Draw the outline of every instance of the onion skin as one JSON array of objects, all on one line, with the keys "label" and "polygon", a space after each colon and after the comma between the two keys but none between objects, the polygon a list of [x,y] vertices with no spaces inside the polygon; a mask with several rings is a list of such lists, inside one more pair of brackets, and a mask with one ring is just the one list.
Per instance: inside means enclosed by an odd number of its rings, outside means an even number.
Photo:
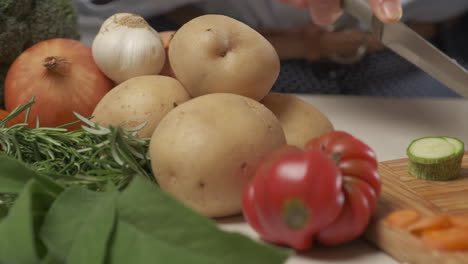
[{"label": "onion skin", "polygon": [[[113,88],[115,84],[99,70],[92,56],[91,48],[81,42],[70,39],[51,39],[39,43],[24,51],[12,64],[7,74],[5,84],[5,105],[7,110],[11,111],[20,104],[25,105],[34,95],[35,103],[31,109],[28,127],[36,127],[36,117],[39,116],[41,127],[55,127],[78,120],[72,112],[76,112],[86,117],[90,117],[95,107],[104,95]],[[66,127],[71,130],[79,129],[81,124]],[[24,113],[19,117],[24,119]]]},{"label": "onion skin", "polygon": [[[8,128],[16,124],[21,123],[24,121],[17,117],[15,117],[6,124]],[[0,112],[0,120],[7,118],[10,113],[11,112],[9,112],[5,110],[1,109]]]}]

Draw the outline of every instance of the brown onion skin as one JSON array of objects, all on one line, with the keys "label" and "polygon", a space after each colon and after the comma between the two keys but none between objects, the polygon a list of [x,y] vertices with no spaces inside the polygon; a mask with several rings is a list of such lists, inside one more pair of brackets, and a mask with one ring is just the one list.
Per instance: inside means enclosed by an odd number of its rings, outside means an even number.
[{"label": "brown onion skin", "polygon": [[[7,127],[10,127],[16,124],[21,123],[24,121],[17,117],[15,117],[6,124]],[[7,118],[10,113],[11,112],[9,112],[5,110],[1,109],[0,112],[0,120]],[[1,151],[1,146],[0,149]]]},{"label": "brown onion skin", "polygon": [[[19,105],[24,105],[35,95],[35,103],[31,108],[28,127],[35,127],[36,121],[36,116],[40,116],[40,123],[42,127],[55,127],[78,120],[72,112],[76,112],[85,117],[90,117],[95,107],[102,97],[116,85],[101,72],[94,61],[90,47],[79,41],[68,39],[50,39],[36,44],[23,52],[12,64],[7,74],[5,82],[5,105],[7,110],[11,111]],[[58,58],[64,58],[68,63],[61,74],[47,68],[44,64],[45,59],[52,56]],[[79,129],[82,124],[66,127],[70,130]],[[24,119],[25,112],[19,117]]]}]

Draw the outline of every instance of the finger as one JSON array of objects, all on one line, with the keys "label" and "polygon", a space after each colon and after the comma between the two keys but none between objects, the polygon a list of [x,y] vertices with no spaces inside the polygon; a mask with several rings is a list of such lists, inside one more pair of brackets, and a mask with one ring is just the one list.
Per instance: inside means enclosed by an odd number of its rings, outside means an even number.
[{"label": "finger", "polygon": [[307,9],[308,7],[308,0],[278,0],[281,2],[285,4],[288,4],[293,6],[297,8],[303,9]]},{"label": "finger", "polygon": [[383,22],[388,23],[396,22],[400,20],[402,16],[403,10],[402,12],[401,0],[369,0],[370,5],[374,11],[375,15]]},{"label": "finger", "polygon": [[292,2],[295,2],[295,4],[298,8],[307,9],[308,7],[308,0],[295,0]]},{"label": "finger", "polygon": [[308,0],[310,10],[313,22],[318,25],[322,25],[323,26],[332,24],[341,16],[342,12],[339,0]]}]

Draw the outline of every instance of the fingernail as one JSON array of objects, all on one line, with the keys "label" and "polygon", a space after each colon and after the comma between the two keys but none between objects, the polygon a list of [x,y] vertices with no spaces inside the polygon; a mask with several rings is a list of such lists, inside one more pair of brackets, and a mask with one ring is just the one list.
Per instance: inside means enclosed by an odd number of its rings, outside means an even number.
[{"label": "fingernail", "polygon": [[312,18],[315,24],[322,27],[329,26],[335,23],[341,16],[343,12],[341,11],[340,11],[331,14],[327,16],[314,16],[314,14],[312,14]]},{"label": "fingernail", "polygon": [[382,8],[381,6],[384,15],[388,20],[395,21],[400,20],[402,16],[402,10],[401,6],[392,1],[384,1],[382,4]]}]

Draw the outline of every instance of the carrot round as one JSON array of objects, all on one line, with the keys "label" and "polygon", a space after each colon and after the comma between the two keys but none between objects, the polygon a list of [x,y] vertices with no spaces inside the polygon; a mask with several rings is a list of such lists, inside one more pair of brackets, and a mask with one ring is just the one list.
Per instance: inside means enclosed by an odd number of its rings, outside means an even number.
[{"label": "carrot round", "polygon": [[453,227],[447,229],[431,230],[423,231],[421,237],[423,242],[426,246],[436,250],[447,251],[455,251],[468,250],[468,228]]},{"label": "carrot round", "polygon": [[468,214],[465,214],[461,215],[457,215],[451,216],[451,220],[454,226],[460,227],[463,228],[467,228],[468,230]]},{"label": "carrot round", "polygon": [[412,209],[401,209],[403,210],[398,210],[393,212],[387,216],[385,221],[388,225],[392,227],[405,228],[416,222],[421,218],[421,214],[417,211]]},{"label": "carrot round", "polygon": [[453,226],[452,222],[450,217],[446,215],[434,215],[436,216],[431,216],[423,218],[415,223],[409,227],[409,231],[413,234],[419,236],[420,236],[422,232],[432,230],[436,230],[449,228]]}]

